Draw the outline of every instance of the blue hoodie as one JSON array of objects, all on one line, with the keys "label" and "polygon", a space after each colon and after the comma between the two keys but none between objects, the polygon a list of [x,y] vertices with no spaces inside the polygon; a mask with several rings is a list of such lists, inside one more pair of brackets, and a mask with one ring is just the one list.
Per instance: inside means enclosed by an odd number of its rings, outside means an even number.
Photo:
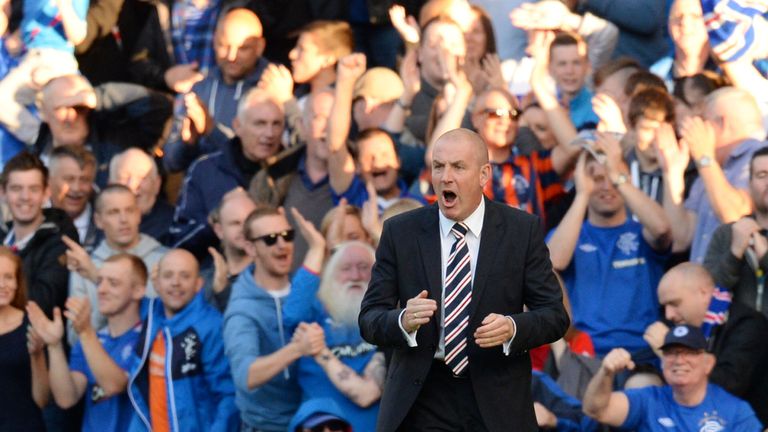
[{"label": "blue hoodie", "polygon": [[[259,357],[274,353],[286,345],[291,339],[291,334],[284,328],[280,298],[274,298],[256,283],[253,276],[255,268],[253,264],[242,272],[233,285],[230,299],[224,318],[224,340],[227,358],[229,358],[236,389],[236,403],[241,412],[243,423],[264,431],[284,432],[301,401],[301,391],[298,385],[295,362],[261,386],[252,390],[247,387],[249,366]],[[293,284],[305,284],[307,279],[318,281],[318,277],[302,268],[296,274],[293,279]]]},{"label": "blue hoodie", "polygon": [[132,431],[151,431],[149,403],[149,354],[157,333],[163,330],[166,347],[166,377],[168,401],[169,430],[187,432],[206,431],[237,431],[239,425],[234,398],[234,389],[221,337],[221,315],[205,301],[201,290],[185,308],[170,319],[165,317],[163,305],[159,299],[150,299],[146,311],[147,317],[135,351],[134,362],[128,386],[128,395],[136,413],[128,429]]}]

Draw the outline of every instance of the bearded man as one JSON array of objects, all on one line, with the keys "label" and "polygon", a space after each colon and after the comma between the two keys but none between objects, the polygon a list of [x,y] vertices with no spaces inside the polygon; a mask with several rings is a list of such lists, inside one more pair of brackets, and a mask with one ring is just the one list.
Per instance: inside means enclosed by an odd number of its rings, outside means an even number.
[{"label": "bearded man", "polygon": [[[362,300],[371,278],[371,269],[374,262],[374,251],[370,245],[357,241],[344,243],[337,247],[326,265],[318,288],[317,284],[295,285],[283,306],[284,324],[290,329],[291,324],[297,325],[297,333],[307,332],[307,339],[320,340],[321,347],[314,356],[305,356],[300,359],[298,379],[303,392],[304,405],[311,406],[318,399],[322,398],[334,400],[354,430],[374,430],[385,373],[384,355],[373,346],[362,339],[357,322]],[[300,406],[297,417],[305,411]]]}]

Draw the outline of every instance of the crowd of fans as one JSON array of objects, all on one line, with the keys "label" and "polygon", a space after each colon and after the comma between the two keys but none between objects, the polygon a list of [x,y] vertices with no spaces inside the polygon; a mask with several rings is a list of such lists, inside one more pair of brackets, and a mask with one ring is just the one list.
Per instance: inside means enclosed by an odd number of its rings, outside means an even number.
[{"label": "crowd of fans", "polygon": [[509,0],[330,0],[189,0],[0,0],[0,184],[3,220],[0,237],[0,431],[351,431],[374,431],[379,398],[386,389],[387,353],[362,339],[357,322],[383,224],[390,217],[436,201],[430,175],[432,145],[443,133],[461,127],[475,130],[487,143],[492,175],[484,195],[537,216],[546,229],[552,264],[559,276],[572,324],[564,339],[532,351],[534,413],[541,429],[594,430],[612,426],[636,430],[762,431],[768,426],[768,159],[767,3],[726,0]]}]

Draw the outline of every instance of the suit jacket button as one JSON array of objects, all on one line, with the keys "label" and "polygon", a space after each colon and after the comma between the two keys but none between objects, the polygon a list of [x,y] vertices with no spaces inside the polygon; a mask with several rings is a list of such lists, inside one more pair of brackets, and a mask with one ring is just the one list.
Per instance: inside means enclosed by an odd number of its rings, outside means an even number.
[{"label": "suit jacket button", "polygon": [[420,386],[422,383],[423,382],[419,379],[415,379],[417,380],[414,380],[414,385],[416,386]]}]

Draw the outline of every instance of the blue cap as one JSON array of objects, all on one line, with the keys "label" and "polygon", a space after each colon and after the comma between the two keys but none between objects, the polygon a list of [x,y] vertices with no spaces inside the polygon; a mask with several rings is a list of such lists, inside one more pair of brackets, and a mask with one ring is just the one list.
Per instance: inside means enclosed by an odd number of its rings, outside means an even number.
[{"label": "blue cap", "polygon": [[665,337],[661,350],[674,346],[683,346],[695,350],[705,350],[707,347],[707,342],[700,328],[688,325],[679,325],[672,328]]}]

